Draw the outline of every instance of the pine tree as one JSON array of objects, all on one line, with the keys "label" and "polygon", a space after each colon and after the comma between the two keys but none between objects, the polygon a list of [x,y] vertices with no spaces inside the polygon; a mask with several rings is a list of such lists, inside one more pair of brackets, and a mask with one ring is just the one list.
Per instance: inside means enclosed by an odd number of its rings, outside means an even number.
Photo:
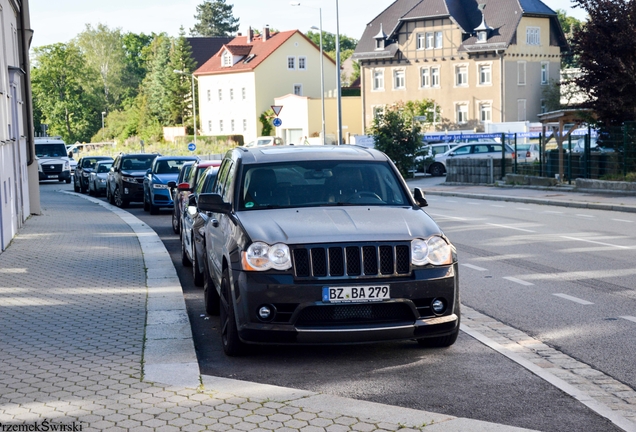
[{"label": "pine tree", "polygon": [[197,13],[194,18],[198,21],[190,31],[191,36],[202,36],[206,37],[215,36],[229,36],[237,31],[239,27],[239,20],[232,15],[233,5],[225,4],[225,0],[205,0],[202,4],[196,7]]},{"label": "pine tree", "polygon": [[[170,69],[174,72],[171,77],[169,86],[170,112],[170,118],[171,124],[178,125],[188,125],[192,124],[193,105],[192,74],[196,67],[196,63],[192,56],[192,49],[185,36],[185,30],[181,26],[179,36],[173,41],[170,56]],[[196,98],[196,87],[193,92]]]}]

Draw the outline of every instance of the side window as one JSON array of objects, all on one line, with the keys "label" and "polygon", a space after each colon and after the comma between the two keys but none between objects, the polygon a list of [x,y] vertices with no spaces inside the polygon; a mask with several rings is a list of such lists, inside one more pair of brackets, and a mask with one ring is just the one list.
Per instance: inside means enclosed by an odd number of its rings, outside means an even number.
[{"label": "side window", "polygon": [[223,194],[226,180],[229,169],[232,163],[232,160],[228,158],[223,161],[218,172],[216,180],[215,187],[213,188],[213,192],[223,196]]},{"label": "side window", "polygon": [[205,184],[206,175],[204,175],[205,171],[201,174],[201,175],[197,182],[197,185],[195,190],[197,194],[200,194],[202,192],[204,184]]},{"label": "side window", "polygon": [[198,170],[198,166],[197,165],[193,165],[193,167],[192,167],[189,175],[187,181],[189,183],[190,187],[193,187],[195,184],[196,178],[196,174]]},{"label": "side window", "polygon": [[235,175],[236,165],[238,164],[232,163],[228,171],[227,179],[224,181],[225,185],[224,184],[223,201],[226,202],[232,202],[231,196],[233,189]]}]

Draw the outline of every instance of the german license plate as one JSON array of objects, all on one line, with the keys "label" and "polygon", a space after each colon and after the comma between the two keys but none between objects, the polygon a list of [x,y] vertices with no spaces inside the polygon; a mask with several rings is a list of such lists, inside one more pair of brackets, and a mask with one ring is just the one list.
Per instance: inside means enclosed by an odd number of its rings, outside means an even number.
[{"label": "german license plate", "polygon": [[390,287],[386,285],[382,285],[380,286],[366,286],[344,287],[323,287],[322,296],[322,301],[331,303],[352,302],[361,302],[380,301],[390,299]]},{"label": "german license plate", "polygon": [[58,175],[49,175],[46,177],[50,179],[53,178],[58,178]]}]

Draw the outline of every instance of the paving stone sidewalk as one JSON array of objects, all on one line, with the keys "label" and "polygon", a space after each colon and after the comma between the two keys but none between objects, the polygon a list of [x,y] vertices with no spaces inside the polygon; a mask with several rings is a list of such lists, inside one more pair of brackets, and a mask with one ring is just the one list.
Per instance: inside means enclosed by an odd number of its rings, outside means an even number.
[{"label": "paving stone sidewalk", "polygon": [[189,323],[184,323],[178,293],[156,236],[136,218],[109,211],[106,205],[68,194],[42,193],[43,215],[31,217],[9,247],[0,256],[0,430],[92,430],[171,431],[225,430],[366,431],[422,430],[465,431],[519,431],[523,429],[478,421],[289,389],[212,377],[198,378],[198,367],[194,374],[188,339]]}]

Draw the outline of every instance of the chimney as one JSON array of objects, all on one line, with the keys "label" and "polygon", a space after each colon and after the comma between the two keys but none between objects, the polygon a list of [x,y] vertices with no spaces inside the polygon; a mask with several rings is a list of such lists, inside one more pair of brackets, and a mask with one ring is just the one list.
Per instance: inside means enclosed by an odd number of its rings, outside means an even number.
[{"label": "chimney", "polygon": [[253,37],[253,30],[250,25],[248,28],[247,39],[247,44],[252,43]]},{"label": "chimney", "polygon": [[266,41],[270,38],[270,30],[269,25],[266,24],[264,28],[262,39],[264,43]]}]

